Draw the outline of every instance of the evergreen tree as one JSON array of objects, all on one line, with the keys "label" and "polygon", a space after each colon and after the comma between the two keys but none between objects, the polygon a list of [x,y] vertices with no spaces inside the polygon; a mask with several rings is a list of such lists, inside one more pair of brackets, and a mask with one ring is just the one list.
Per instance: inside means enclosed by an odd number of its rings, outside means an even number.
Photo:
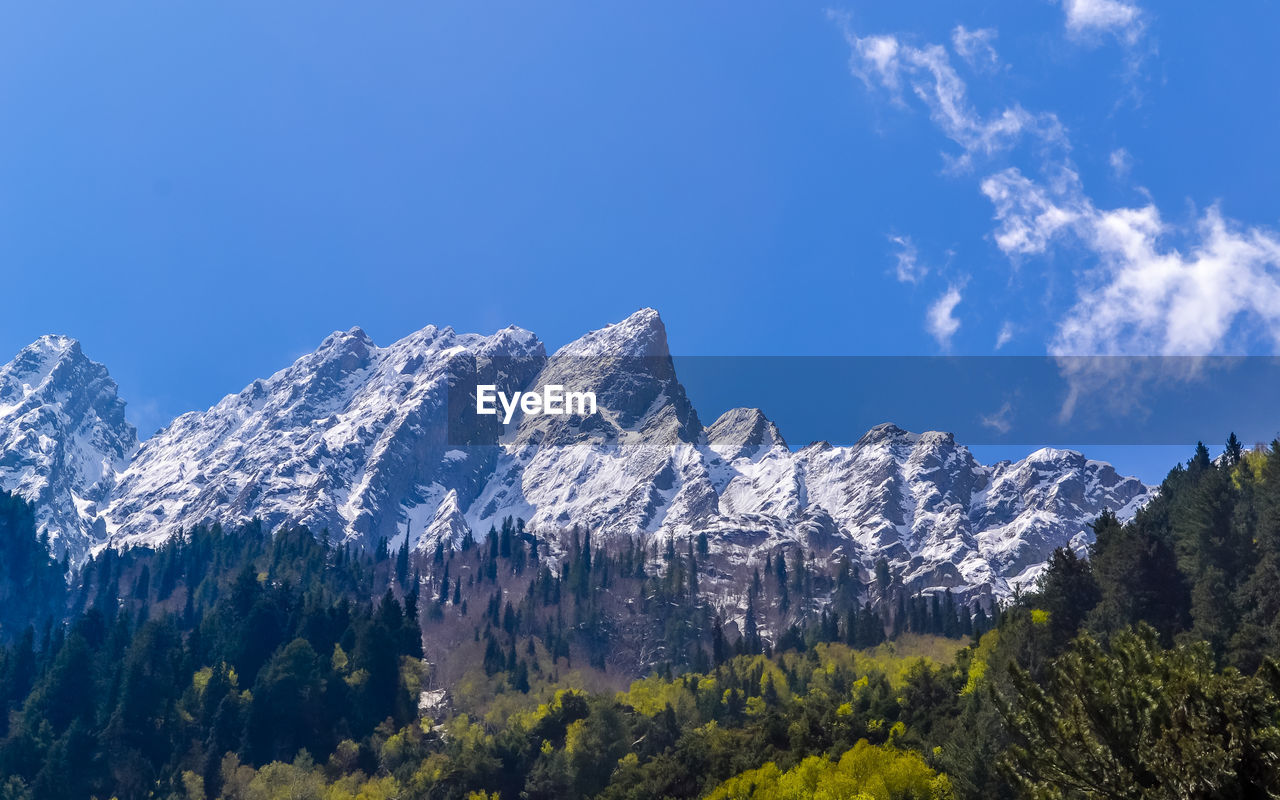
[{"label": "evergreen tree", "polygon": [[1185,624],[1189,598],[1173,552],[1167,544],[1137,524],[1122,526],[1111,512],[1104,512],[1093,525],[1096,537],[1090,565],[1099,585],[1100,600],[1090,615],[1090,626],[1097,631],[1115,630],[1142,621],[1151,625],[1167,640]]},{"label": "evergreen tree", "polygon": [[1024,670],[1013,669],[1013,691],[1001,696],[1001,711],[1014,739],[1005,767],[1030,796],[1187,800],[1229,797],[1263,797],[1280,782],[1280,767],[1273,755],[1280,746],[1280,711],[1275,694],[1280,685],[1217,670],[1207,646],[1182,645],[1168,651],[1160,649],[1157,631],[1142,625],[1135,631],[1118,631],[1106,648],[1085,635],[1053,664],[1046,682],[1035,684]]},{"label": "evergreen tree", "polygon": [[[1040,580],[1037,593],[1029,602],[1049,612],[1049,623],[1054,651],[1060,650],[1070,639],[1074,638],[1084,621],[1101,600],[1101,593],[1089,561],[1078,557],[1069,548],[1059,548],[1054,551]],[[1099,520],[1095,527],[1103,526],[1105,536],[1114,536],[1114,527],[1118,524],[1113,515],[1104,515],[1105,519]]]}]

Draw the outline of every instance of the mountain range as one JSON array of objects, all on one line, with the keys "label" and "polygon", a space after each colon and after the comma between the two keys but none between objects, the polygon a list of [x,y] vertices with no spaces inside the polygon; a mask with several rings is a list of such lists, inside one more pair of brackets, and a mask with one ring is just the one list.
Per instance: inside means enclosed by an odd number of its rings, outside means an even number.
[{"label": "mountain range", "polygon": [[[262,520],[268,527],[297,522],[359,547],[404,540],[419,551],[481,535],[508,515],[523,518],[533,531],[554,531],[580,525],[599,536],[686,540],[703,534],[723,565],[757,565],[777,547],[799,547],[824,559],[847,557],[868,572],[882,559],[915,591],[943,588],[1002,596],[1033,580],[1057,546],[1083,551],[1093,537],[1088,524],[1105,508],[1126,519],[1153,495],[1153,489],[1077,452],[1045,448],[1019,461],[982,465],[947,432],[910,433],[890,424],[877,425],[849,447],[817,442],[795,450],[761,410],[735,407],[705,426],[677,377],[659,313],[647,308],[551,353],[534,334],[513,326],[486,336],[430,326],[382,348],[358,328],[332,334],[313,352],[203,411],[184,414],[140,444],[106,368],[88,359],[74,339],[45,335],[0,369],[0,486],[33,502],[54,552],[78,564],[99,548],[150,545],[199,523]],[[466,412],[477,383],[511,392],[560,385],[597,394],[599,410],[590,416],[517,415],[510,422]]]}]

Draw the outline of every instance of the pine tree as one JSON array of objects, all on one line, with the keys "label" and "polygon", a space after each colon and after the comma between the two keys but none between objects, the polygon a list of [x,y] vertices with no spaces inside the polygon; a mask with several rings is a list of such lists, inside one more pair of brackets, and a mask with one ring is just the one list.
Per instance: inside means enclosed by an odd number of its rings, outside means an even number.
[{"label": "pine tree", "polygon": [[404,540],[398,549],[395,569],[396,581],[402,588],[406,585],[409,575],[409,537],[407,527]]},{"label": "pine tree", "polygon": [[1133,798],[1148,800],[1205,800],[1222,797],[1262,797],[1280,782],[1280,767],[1273,756],[1280,733],[1274,666],[1269,673],[1274,685],[1230,671],[1218,672],[1208,648],[1202,644],[1182,645],[1167,651],[1160,649],[1157,632],[1147,626],[1114,634],[1107,648],[1085,635],[1051,665],[1049,678],[1039,685],[1024,671],[1014,666],[1011,689],[997,694],[999,709],[1014,739],[1004,767],[1030,797]]},{"label": "pine tree", "polygon": [[755,655],[761,653],[760,638],[757,624],[755,606],[755,594],[748,594],[748,603],[744,621],[744,628],[743,643],[746,654]]},{"label": "pine tree", "polygon": [[712,636],[712,656],[714,665],[718,667],[726,660],[728,652],[728,648],[723,631],[722,618],[718,612],[714,618]]},{"label": "pine tree", "polygon": [[1243,447],[1235,433],[1231,432],[1226,443],[1224,451],[1224,461],[1227,467],[1234,467],[1241,462],[1243,455]]},{"label": "pine tree", "polygon": [[[1028,601],[1049,612],[1049,623],[1054,652],[1060,650],[1070,639],[1074,638],[1084,621],[1101,600],[1101,594],[1089,561],[1078,557],[1069,548],[1058,548],[1053,553],[1041,578],[1036,595]],[[1097,522],[1095,531],[1100,525],[1106,536],[1114,535],[1113,530],[1118,523],[1113,515]]]},{"label": "pine tree", "polygon": [[780,613],[785,619],[790,607],[790,597],[788,585],[788,571],[785,557],[783,553],[779,552],[774,562],[777,598],[777,605]]},{"label": "pine tree", "polygon": [[1168,639],[1185,624],[1190,600],[1183,578],[1179,572],[1173,550],[1164,542],[1137,524],[1121,525],[1110,511],[1103,513],[1093,525],[1096,539],[1089,562],[1100,589],[1100,601],[1089,615],[1089,626],[1095,631],[1108,631],[1145,621]]}]

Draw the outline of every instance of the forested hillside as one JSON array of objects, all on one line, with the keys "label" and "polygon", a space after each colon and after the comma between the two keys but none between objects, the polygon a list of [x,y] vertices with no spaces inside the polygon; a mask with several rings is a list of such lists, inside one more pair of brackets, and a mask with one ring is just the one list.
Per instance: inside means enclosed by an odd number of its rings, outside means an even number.
[{"label": "forested hillside", "polygon": [[33,508],[18,497],[0,490],[0,644],[11,643],[30,627],[51,625],[62,618],[66,599],[67,564],[51,560],[47,536],[37,535]]},{"label": "forested hillside", "polygon": [[[61,593],[63,569],[40,551],[26,552],[34,580],[5,618],[28,615],[1,656],[0,798],[747,798],[1266,798],[1280,782],[1280,536],[1280,446],[1246,453],[1233,438],[1215,462],[1203,446],[1168,475],[1157,496],[1127,525],[1104,513],[1088,560],[1058,550],[1038,588],[993,613],[945,593],[912,597],[885,564],[871,576],[785,548],[744,578],[742,613],[703,586],[724,581],[708,567],[703,542],[629,541],[601,548],[584,529],[544,538],[511,519],[479,541],[419,554],[400,547],[358,554],[303,529],[196,528],[153,550],[103,551]],[[34,530],[23,504],[7,499],[5,524]],[[6,527],[6,548],[22,538]]]},{"label": "forested hillside", "polygon": [[103,552],[80,577],[68,623],[28,632],[0,660],[0,695],[10,713],[0,720],[0,773],[7,777],[0,797],[60,798],[168,796],[187,769],[217,785],[224,755],[235,752],[254,765],[295,757],[300,750],[328,756],[342,740],[365,740],[379,725],[411,723],[421,678],[421,642],[413,593],[400,600],[389,592],[373,603],[379,581],[373,559],[329,548],[304,529],[283,530],[272,537],[254,525],[239,530],[197,529],[155,551]]}]

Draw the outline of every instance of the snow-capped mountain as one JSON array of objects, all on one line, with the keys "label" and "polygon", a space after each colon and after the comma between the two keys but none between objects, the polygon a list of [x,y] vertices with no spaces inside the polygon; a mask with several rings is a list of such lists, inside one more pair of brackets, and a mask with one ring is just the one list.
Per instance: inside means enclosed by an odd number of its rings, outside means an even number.
[{"label": "snow-capped mountain", "polygon": [[546,361],[543,346],[531,333],[512,327],[489,336],[462,335],[430,326],[382,349],[359,328],[330,335],[318,350],[297,360],[293,365],[226,398],[207,411],[184,414],[145,443],[122,475],[105,517],[111,544],[152,543],[180,528],[211,520],[242,521],[258,517],[269,526],[296,522],[362,545],[397,537],[407,525],[420,529],[435,518],[440,505],[452,492],[455,503],[470,503],[491,474],[499,428],[494,418],[462,415],[460,397],[483,381],[511,390],[530,381]]},{"label": "snow-capped mountain", "polygon": [[[208,409],[183,415],[138,448],[106,372],[60,338],[37,341],[3,371],[4,479],[28,480],[29,497],[49,506],[43,523],[76,558],[95,546],[149,544],[199,522],[261,519],[270,526],[296,522],[363,546],[407,535],[418,550],[482,535],[508,515],[523,518],[534,531],[583,526],[604,537],[709,537],[719,569],[725,572],[759,562],[775,548],[799,546],[823,559],[847,556],[867,570],[884,558],[907,585],[918,590],[940,587],[1001,594],[1033,579],[1056,546],[1085,547],[1091,521],[1107,507],[1127,517],[1151,496],[1151,489],[1073,451],[1041,450],[1018,462],[983,466],[948,433],[910,433],[881,424],[848,448],[817,443],[792,451],[775,425],[756,409],[732,409],[705,428],[676,375],[658,312],[646,309],[567,345],[548,358],[535,335],[513,327],[485,337],[429,327],[380,349],[359,328],[333,334],[314,352]],[[558,386],[596,393],[596,412],[561,415],[515,414],[510,423],[474,413],[475,386],[482,382],[509,394]],[[57,352],[73,350],[84,380],[44,391]],[[18,402],[38,392],[39,417],[22,425]]]},{"label": "snow-capped mountain", "polygon": [[494,476],[465,515],[475,535],[509,515],[524,517],[535,530],[579,524],[604,534],[689,537],[706,532],[726,567],[758,561],[772,548],[800,546],[821,556],[847,555],[868,569],[884,558],[906,584],[918,590],[946,587],[1008,593],[1014,584],[1030,585],[1055,547],[1070,545],[1081,551],[1093,535],[1087,525],[1106,508],[1128,518],[1149,498],[1152,490],[1134,478],[1122,478],[1108,465],[1069,451],[1042,449],[1017,462],[983,466],[948,433],[912,434],[888,424],[877,426],[849,448],[817,443],[793,452],[776,426],[757,409],[733,408],[703,430],[673,372],[659,315],[647,309],[561,349],[534,384],[557,383],[596,391],[602,400],[599,420],[540,416],[514,420]]},{"label": "snow-capped mountain", "polygon": [[49,535],[53,552],[78,561],[86,555],[88,547],[105,533],[98,516],[115,485],[117,473],[125,468],[137,445],[136,430],[125,420],[124,405],[105,367],[87,358],[76,340],[59,336],[44,336],[24,349],[0,370],[0,488],[16,493],[35,505],[39,527]]},{"label": "snow-capped mountain", "polygon": [[647,309],[563,347],[552,356],[530,389],[537,392],[547,385],[562,385],[596,393],[598,413],[585,416],[519,416],[512,421],[514,431],[506,436],[495,474],[467,515],[473,530],[482,533],[506,516],[522,516],[533,529],[564,528],[577,524],[608,534],[656,533],[674,519],[695,519],[714,511],[715,497],[698,449],[703,427],[676,376],[667,347],[665,329],[656,312]]},{"label": "snow-capped mountain", "polygon": [[983,466],[950,434],[935,432],[912,434],[888,424],[876,426],[851,447],[839,448],[820,443],[795,453],[810,506],[821,506],[872,560],[884,558],[899,571],[907,584],[919,589],[934,586],[992,586],[997,593],[1032,583],[1055,548],[1068,545],[1080,551],[1093,539],[1088,524],[1107,508],[1128,519],[1151,496],[1151,489],[1134,478],[1121,478],[1109,464],[1089,460],[1074,451],[1041,449],[1019,461]]}]

